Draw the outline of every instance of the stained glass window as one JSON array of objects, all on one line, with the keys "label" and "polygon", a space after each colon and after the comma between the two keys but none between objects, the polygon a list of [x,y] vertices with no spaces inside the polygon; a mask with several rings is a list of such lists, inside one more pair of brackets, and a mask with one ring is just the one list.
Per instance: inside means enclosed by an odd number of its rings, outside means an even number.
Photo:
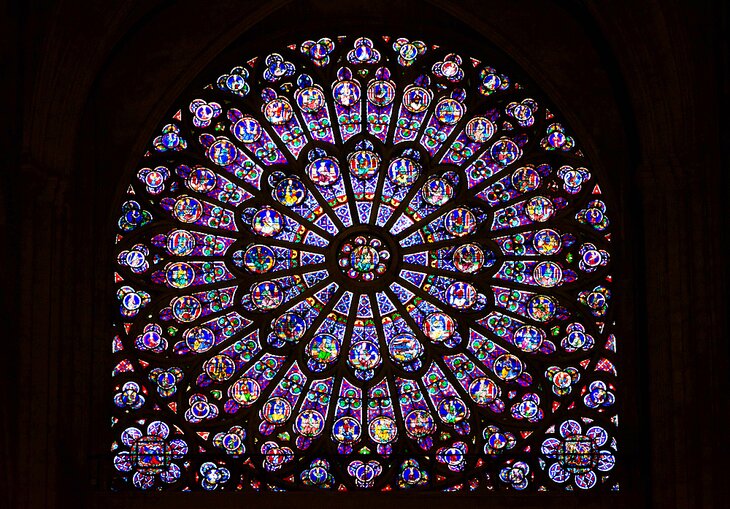
[{"label": "stained glass window", "polygon": [[283,47],[221,70],[161,125],[139,162],[119,210],[115,276],[118,313],[114,340],[112,447],[115,489],[282,491],[314,489],[340,490],[535,491],[616,490],[616,339],[613,333],[609,213],[594,171],[566,123],[543,98],[515,77],[474,55],[404,38],[328,37]]}]

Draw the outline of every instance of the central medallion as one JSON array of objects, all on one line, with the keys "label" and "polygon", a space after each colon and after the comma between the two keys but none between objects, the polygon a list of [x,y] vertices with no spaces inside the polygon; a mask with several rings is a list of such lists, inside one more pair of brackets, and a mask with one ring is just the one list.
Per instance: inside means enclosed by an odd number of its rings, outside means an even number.
[{"label": "central medallion", "polygon": [[338,264],[343,273],[352,280],[368,282],[379,278],[387,271],[391,254],[381,238],[371,234],[354,234],[343,241],[338,251]]}]

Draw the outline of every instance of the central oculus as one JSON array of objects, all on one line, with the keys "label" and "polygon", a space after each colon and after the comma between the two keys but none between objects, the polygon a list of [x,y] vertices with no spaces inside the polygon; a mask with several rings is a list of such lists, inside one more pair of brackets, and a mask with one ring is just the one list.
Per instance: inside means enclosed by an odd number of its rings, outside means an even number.
[{"label": "central oculus", "polygon": [[379,278],[387,271],[390,258],[390,253],[380,238],[371,234],[357,234],[346,238],[342,243],[338,252],[338,265],[345,275],[354,280],[369,282]]}]

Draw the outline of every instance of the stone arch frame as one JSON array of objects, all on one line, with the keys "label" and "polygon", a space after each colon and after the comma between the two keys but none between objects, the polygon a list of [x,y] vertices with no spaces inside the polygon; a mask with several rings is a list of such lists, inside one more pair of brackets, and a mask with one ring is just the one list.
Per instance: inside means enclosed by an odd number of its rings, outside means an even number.
[{"label": "stone arch frame", "polygon": [[[137,72],[139,62],[135,55],[145,54],[144,49],[151,42],[175,34],[176,22],[202,15],[192,3],[182,2],[180,10],[170,14],[170,10],[158,5],[146,13],[141,8],[128,5],[123,15],[125,21],[114,25],[118,33],[126,34],[110,53],[101,58],[97,57],[95,63],[106,62],[98,72],[84,71],[71,82],[81,84],[79,91],[61,89],[58,93],[67,93],[71,103],[64,108],[48,107],[50,111],[60,111],[69,115],[70,132],[51,136],[51,131],[64,125],[64,114],[57,118],[37,113],[29,115],[36,130],[25,134],[24,149],[37,148],[19,167],[23,176],[36,179],[43,187],[37,198],[38,209],[25,215],[22,223],[30,227],[30,221],[40,221],[27,229],[33,236],[25,241],[34,247],[35,260],[22,263],[24,276],[33,276],[34,284],[47,285],[50,291],[40,298],[50,305],[52,312],[20,335],[31,339],[30,344],[37,344],[36,338],[48,330],[50,353],[60,352],[59,365],[46,360],[53,369],[47,382],[52,381],[58,370],[79,368],[69,381],[62,381],[56,388],[39,390],[50,402],[46,411],[50,423],[55,415],[62,416],[60,403],[75,403],[78,414],[71,417],[71,423],[79,430],[70,436],[64,436],[56,429],[50,429],[48,441],[59,440],[59,450],[51,457],[56,461],[47,468],[37,467],[27,461],[20,467],[35,473],[44,472],[49,478],[62,482],[72,481],[82,468],[103,462],[103,453],[98,444],[109,443],[93,435],[105,427],[105,421],[91,411],[106,404],[103,398],[108,392],[99,387],[89,389],[90,381],[106,373],[99,363],[93,364],[94,360],[103,358],[107,349],[107,333],[103,327],[110,310],[95,308],[94,302],[104,298],[106,285],[102,274],[107,274],[109,256],[103,252],[108,237],[102,225],[111,224],[106,213],[110,191],[119,180],[124,164],[117,163],[124,160],[125,144],[133,140],[126,148],[144,143],[161,113],[160,109],[179,94],[169,90],[163,97],[145,98],[144,91],[130,91],[129,86],[121,96],[113,92],[125,90],[123,85],[116,89],[109,84],[120,71],[119,62],[126,63],[122,68],[129,73]],[[465,21],[487,38],[491,38],[531,75],[569,119],[577,134],[585,143],[592,139],[605,139],[617,130],[625,129],[633,118],[638,125],[635,131],[641,135],[642,146],[633,146],[625,140],[609,146],[599,145],[594,151],[607,152],[610,158],[620,159],[622,153],[631,155],[616,165],[624,170],[613,180],[613,191],[618,197],[622,214],[618,220],[633,242],[646,245],[647,249],[668,244],[656,234],[648,233],[652,225],[659,225],[662,213],[687,228],[700,222],[696,210],[689,220],[682,219],[680,211],[672,211],[668,199],[652,188],[656,187],[671,192],[679,192],[685,184],[696,186],[681,167],[689,155],[672,147],[672,133],[660,129],[651,136],[646,135],[657,119],[669,120],[684,117],[686,104],[642,107],[641,101],[652,96],[640,84],[629,87],[621,85],[621,78],[606,76],[605,68],[626,74],[639,69],[642,55],[637,56],[633,62],[607,65],[606,56],[611,60],[611,53],[616,46],[625,53],[626,49],[617,40],[588,43],[572,62],[543,60],[529,58],[530,38],[534,44],[533,49],[546,39],[539,39],[534,32],[524,40],[513,40],[488,23],[489,9],[500,9],[499,21],[506,24],[509,17],[524,21],[525,14],[520,9],[496,2],[487,8],[478,8],[474,5],[435,1],[427,3],[419,23],[426,26],[441,19],[444,11]],[[625,288],[622,292],[622,310],[645,309],[642,299],[646,299],[647,315],[645,321],[639,318],[627,328],[639,331],[634,338],[654,327],[660,319],[660,310],[656,309],[660,295],[653,285],[666,285],[667,289],[679,292],[678,283],[673,285],[671,281],[662,282],[660,270],[647,272],[647,281],[639,281],[640,277],[634,276],[636,269],[646,270],[646,257],[640,254],[620,270],[626,275]],[[532,4],[528,13],[538,19],[551,21],[550,28],[559,27],[563,35],[570,34],[574,41],[592,40],[579,25],[587,20],[595,27],[606,29],[619,22],[596,7],[586,11],[571,2],[557,2],[544,6]],[[652,478],[653,482],[647,486],[640,482],[629,483],[625,495],[618,497],[624,501],[648,498],[658,505],[663,497],[656,487],[662,480],[679,480],[689,478],[678,465],[662,466],[656,464],[665,457],[659,449],[668,442],[660,442],[646,455],[628,456],[633,461],[638,461],[634,473],[640,479]],[[291,19],[301,20],[308,5],[324,15],[324,21],[332,20],[344,15],[349,2],[342,3],[342,12],[316,1],[295,7],[287,2],[272,2],[261,7],[248,18],[235,23],[230,21],[228,34],[240,33],[258,18],[260,28],[277,8],[287,10]],[[638,415],[640,405],[635,401],[626,401],[622,413],[627,416],[623,427],[638,433],[643,424],[658,426],[662,416],[671,416],[674,407],[667,403],[654,403],[650,414]],[[174,90],[175,82],[186,82],[199,71],[202,65],[226,43],[224,35],[215,42],[210,43],[194,58],[189,71],[168,68],[158,69],[163,81]],[[638,341],[634,354],[646,357],[624,364],[623,385],[642,384],[650,375],[639,373],[639,367],[647,363],[647,346]],[[653,164],[647,165],[647,157],[662,153],[662,162],[670,168],[674,183],[663,183]],[[662,12],[651,12],[645,15],[651,22],[650,26],[664,38],[666,26],[678,21],[664,18]],[[79,338],[84,342],[80,352],[70,354],[64,348],[71,339],[65,329],[74,325],[81,327]],[[686,366],[682,361],[666,359],[668,352],[660,349],[659,354],[663,356],[657,367],[652,367],[651,375],[668,376],[660,372],[672,366]],[[112,109],[120,102],[125,105],[127,115],[123,118],[117,117],[111,126],[103,122],[106,107]],[[404,14],[387,21],[380,19],[377,10],[381,4],[372,4],[369,18],[374,25],[379,26],[410,19]],[[64,272],[88,273],[88,264],[94,265],[92,283],[81,283],[75,278],[68,277]],[[678,69],[689,64],[687,52],[677,55],[674,60],[665,64],[668,69]],[[91,144],[109,160],[117,161],[111,170],[101,164],[104,158],[83,148],[89,141],[100,142]],[[686,332],[672,334],[672,350],[687,348]],[[185,46],[163,48],[162,52],[186,62]],[[594,126],[589,122],[590,112],[601,114],[606,131],[593,132]],[[92,505],[111,502],[125,504],[123,500],[94,495],[86,500]],[[39,418],[38,414],[21,414],[17,427],[21,440],[26,432],[21,429],[24,422],[32,422],[32,417]],[[228,6],[208,15],[219,20],[233,14],[234,6]],[[703,316],[710,319],[717,332],[721,331],[722,315],[704,312]],[[625,219],[631,215],[645,219],[643,228],[632,229]],[[686,424],[682,422],[675,422],[671,431],[660,433],[660,439],[667,440]],[[53,213],[55,218],[64,217],[69,223],[54,226],[51,220],[43,215],[44,210]],[[28,319],[31,298],[25,294],[20,316]],[[687,500],[689,490],[680,483],[675,492],[679,500]],[[678,264],[677,253],[670,253],[662,258],[667,265]],[[635,42],[641,39],[630,27],[620,33]],[[58,257],[46,246],[53,243],[62,246],[63,257]],[[581,91],[580,80],[571,79],[576,77],[592,84],[589,95]],[[63,300],[78,294],[80,306],[70,306]],[[685,446],[674,449],[680,460],[689,454]],[[111,141],[102,139],[106,128],[111,128],[115,139]],[[28,452],[25,445],[19,444],[15,450],[20,457]],[[710,198],[706,207],[711,212],[720,203]],[[672,83],[668,90],[676,96],[681,95],[676,83]],[[32,357],[29,347],[19,347],[24,358]],[[85,248],[75,249],[69,244],[73,241],[85,242]],[[713,344],[709,340],[699,346],[712,353]],[[653,332],[648,341],[653,349],[659,339],[653,338],[659,332]],[[54,500],[55,489],[45,489],[47,500]],[[406,2],[398,12],[406,12],[414,5]],[[661,207],[661,214],[645,213],[653,207]],[[59,460],[72,463],[73,468],[63,469]],[[591,80],[589,72],[600,74],[602,80]],[[708,479],[710,474],[693,474],[695,479]],[[48,140],[43,147],[34,146],[33,141]],[[717,291],[717,283],[708,282],[709,291]],[[43,100],[43,93],[35,91],[32,98]],[[717,154],[706,155],[711,167]],[[585,71],[585,75],[575,74],[569,77],[571,70]],[[71,310],[71,317],[62,317],[63,309]],[[99,490],[98,486],[83,490],[87,494]],[[636,442],[650,438],[647,430]],[[184,502],[170,500],[163,503],[177,505]],[[79,103],[87,99],[92,101],[84,108]],[[576,105],[582,100],[588,107],[582,109]],[[63,271],[66,264],[78,270]],[[676,387],[677,381],[669,376],[668,381]],[[87,197],[96,197],[96,202],[90,204]],[[93,309],[93,319],[87,317],[89,309]],[[132,149],[127,152],[133,156],[140,152]],[[131,24],[127,21],[136,17],[139,22]],[[154,55],[148,55],[149,63],[154,63]],[[56,56],[59,68],[64,59]],[[90,82],[94,82],[92,93],[88,92]],[[708,237],[710,249],[717,248]],[[683,296],[682,302],[691,302],[691,298]],[[630,188],[639,181],[639,190]],[[688,320],[683,322],[685,329],[692,322]],[[644,394],[642,403],[646,404],[648,394]],[[32,392],[34,385],[28,385],[27,391]],[[601,501],[593,500],[589,504],[601,504]],[[80,178],[84,182],[80,185],[74,180]],[[28,395],[22,390],[19,399]],[[720,367],[722,360],[717,360],[715,366]],[[113,45],[110,40],[105,40],[108,47]],[[678,232],[673,238],[684,238]],[[602,158],[593,156],[598,164]],[[136,137],[131,131],[142,132]],[[255,34],[255,28],[245,32]],[[38,500],[37,496],[23,500]],[[55,401],[50,401],[54,395],[59,398]],[[619,258],[630,259],[619,253]],[[78,448],[79,440],[85,447]],[[11,196],[9,203],[16,203]],[[483,32],[495,29],[487,35]],[[597,81],[602,83],[601,87],[596,86]],[[133,100],[125,102],[121,97]],[[90,458],[88,450],[94,450]],[[620,310],[619,315],[628,316]],[[76,401],[79,396],[85,401]],[[576,16],[571,10],[580,12]],[[690,206],[684,202],[685,210]],[[633,429],[631,419],[634,413]],[[145,112],[151,112],[147,118]]]}]

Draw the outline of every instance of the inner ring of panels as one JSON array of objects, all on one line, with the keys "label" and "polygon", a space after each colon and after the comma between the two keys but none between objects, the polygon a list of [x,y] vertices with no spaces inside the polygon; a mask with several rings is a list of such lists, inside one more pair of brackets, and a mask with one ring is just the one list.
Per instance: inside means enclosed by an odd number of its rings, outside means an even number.
[{"label": "inner ring of panels", "polygon": [[609,222],[599,186],[576,139],[543,100],[510,76],[469,55],[408,39],[339,37],[295,44],[250,60],[215,77],[161,127],[140,162],[120,209],[116,277],[119,312],[114,340],[114,488],[257,490],[334,489],[508,490],[615,489],[615,344],[610,316]]}]

